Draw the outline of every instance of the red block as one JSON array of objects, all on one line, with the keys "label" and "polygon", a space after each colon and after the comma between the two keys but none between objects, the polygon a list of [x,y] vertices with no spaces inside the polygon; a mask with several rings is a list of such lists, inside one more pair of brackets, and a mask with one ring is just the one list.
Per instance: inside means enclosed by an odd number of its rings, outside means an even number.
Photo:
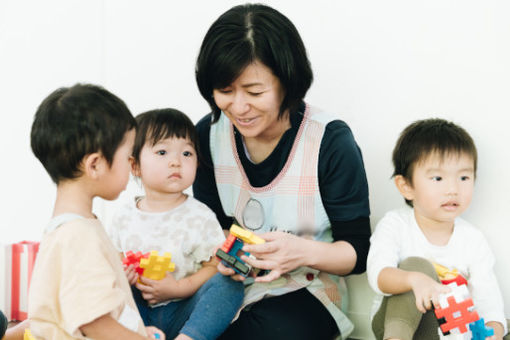
[{"label": "red block", "polygon": [[133,266],[135,270],[141,277],[142,273],[143,275],[144,269],[140,267],[140,260],[143,258],[148,258],[150,254],[149,252],[145,254],[143,254],[139,251],[135,253],[131,252],[133,251],[130,251],[126,252],[125,257],[123,260],[123,264],[126,266],[133,265]]},{"label": "red block", "polygon": [[[468,308],[473,307],[473,303],[472,299],[467,299],[459,303],[457,303],[454,297],[450,295],[447,299],[449,307],[444,308],[440,308],[435,310],[435,314],[438,319],[444,317],[446,322],[440,325],[443,334],[455,328],[459,329],[460,333],[464,333],[468,330],[467,326],[472,322],[477,321],[479,317],[476,311],[469,311]],[[456,314],[460,314],[457,317]]]},{"label": "red block", "polygon": [[232,247],[235,242],[236,238],[237,237],[229,233],[229,235],[223,244],[221,248],[225,253],[228,253]]}]

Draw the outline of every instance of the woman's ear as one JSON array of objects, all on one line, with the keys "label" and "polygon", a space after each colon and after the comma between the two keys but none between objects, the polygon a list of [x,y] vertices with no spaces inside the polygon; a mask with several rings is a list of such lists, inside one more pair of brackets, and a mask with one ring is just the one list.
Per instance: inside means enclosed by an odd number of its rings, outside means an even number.
[{"label": "woman's ear", "polygon": [[139,165],[138,165],[133,156],[130,156],[129,160],[131,164],[131,174],[136,177],[141,177],[141,173]]},{"label": "woman's ear", "polygon": [[102,173],[107,165],[107,163],[101,153],[95,152],[97,153],[92,153],[85,156],[82,162],[83,167],[83,171],[85,175],[92,179],[97,179]]},{"label": "woman's ear", "polygon": [[412,201],[414,198],[414,189],[411,182],[403,176],[401,175],[396,175],[394,179],[395,184],[398,190],[405,199]]}]

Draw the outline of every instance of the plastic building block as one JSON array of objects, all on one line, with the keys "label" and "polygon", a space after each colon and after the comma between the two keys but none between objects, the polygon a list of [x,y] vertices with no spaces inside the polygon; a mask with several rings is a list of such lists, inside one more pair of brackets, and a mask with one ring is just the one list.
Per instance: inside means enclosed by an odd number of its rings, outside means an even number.
[{"label": "plastic building block", "polygon": [[223,244],[221,248],[225,253],[228,253],[230,251],[236,240],[236,238],[233,234],[229,234],[229,235]]},{"label": "plastic building block", "polygon": [[451,270],[448,268],[439,264],[435,263],[433,264],[439,279],[445,285],[447,285],[453,282],[456,282],[458,286],[460,286],[464,284],[467,285],[467,280],[461,275],[460,275],[456,269]]},{"label": "plastic building block", "polygon": [[133,266],[135,270],[141,277],[142,273],[143,275],[144,269],[140,267],[140,262],[142,258],[148,258],[150,254],[150,253],[143,254],[139,251],[135,253],[131,252],[133,251],[130,251],[126,252],[125,257],[123,260],[123,264],[126,266],[133,265]]},{"label": "plastic building block", "polygon": [[26,329],[25,330],[23,340],[36,340],[34,336],[32,335],[30,330],[28,328]]},{"label": "plastic building block", "polygon": [[440,325],[440,329],[444,335],[448,335],[449,333],[460,334],[468,332],[468,325],[472,322],[477,321],[479,318],[478,314],[474,309],[473,301],[470,297],[466,285],[457,286],[456,282],[448,285],[451,289],[450,293],[441,295],[439,301],[441,308],[436,309],[435,313]]},{"label": "plastic building block", "polygon": [[481,318],[475,322],[471,323],[469,326],[470,329],[472,334],[472,340],[485,340],[487,336],[488,337],[494,335],[494,329],[490,327],[485,326],[485,323],[483,318]]},{"label": "plastic building block", "polygon": [[171,255],[169,252],[165,252],[162,257],[158,255],[158,251],[151,251],[148,258],[142,258],[140,261],[140,267],[144,269],[143,276],[153,280],[160,280],[164,278],[167,271],[172,272],[175,270],[175,264],[171,262]]},{"label": "plastic building block", "polygon": [[234,243],[228,252],[226,252],[221,248],[217,250],[216,255],[222,262],[224,264],[229,267],[233,269],[238,273],[246,277],[249,273],[251,271],[252,267],[243,261],[241,260],[240,256],[244,254],[245,255],[249,256],[250,254],[242,251],[241,249],[244,244],[241,240],[235,239]]},{"label": "plastic building block", "polygon": [[160,339],[160,335],[156,333],[157,334],[154,334],[155,339]]},{"label": "plastic building block", "polygon": [[246,277],[252,269],[250,265],[241,260],[240,256],[244,255],[254,257],[247,252],[242,251],[243,243],[252,244],[260,244],[265,243],[265,240],[257,236],[253,233],[240,227],[235,224],[233,224],[230,229],[230,233],[220,249],[217,250],[216,255],[222,262],[224,265],[233,269],[238,273]]},{"label": "plastic building block", "polygon": [[239,239],[248,244],[261,244],[265,243],[265,240],[254,234],[254,233],[240,227],[235,224],[233,224],[230,229],[230,233],[237,237]]}]

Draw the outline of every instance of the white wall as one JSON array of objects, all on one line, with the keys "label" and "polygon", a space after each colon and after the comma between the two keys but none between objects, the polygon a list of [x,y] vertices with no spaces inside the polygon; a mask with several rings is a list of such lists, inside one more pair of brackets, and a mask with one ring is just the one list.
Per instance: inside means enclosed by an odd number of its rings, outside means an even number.
[{"label": "white wall", "polygon": [[[498,260],[496,269],[510,318],[510,273],[507,248],[510,235],[506,211],[510,205],[510,182],[504,179],[510,171],[508,116],[510,109],[510,3],[505,1],[452,1],[440,0],[418,1],[306,1],[283,0],[267,2],[283,12],[295,23],[306,44],[315,74],[315,81],[307,97],[308,102],[337,113],[338,117],[349,123],[363,152],[370,188],[373,226],[385,211],[403,204],[391,181],[391,151],[399,132],[408,124],[417,119],[434,116],[447,118],[464,126],[474,137],[481,155],[474,202],[465,217],[482,229],[493,248]],[[3,181],[2,188],[0,229],[2,242],[39,239],[44,225],[50,216],[54,197],[54,186],[29,149],[29,134],[33,114],[43,98],[57,87],[82,82],[98,83],[123,98],[135,114],[151,108],[171,106],[181,109],[196,121],[209,110],[194,83],[194,63],[201,40],[210,24],[237,1],[178,2],[174,1],[32,1],[2,0],[0,6],[0,176]],[[107,219],[115,204],[97,201],[97,213]],[[138,189],[132,184],[124,199]]]}]

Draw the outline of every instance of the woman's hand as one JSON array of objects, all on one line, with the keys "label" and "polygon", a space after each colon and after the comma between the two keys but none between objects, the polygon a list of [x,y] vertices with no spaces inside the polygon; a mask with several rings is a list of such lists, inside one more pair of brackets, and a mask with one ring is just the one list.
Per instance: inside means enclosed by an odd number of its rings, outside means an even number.
[{"label": "woman's hand", "polygon": [[146,278],[147,277],[140,276],[141,283],[136,283],[136,287],[140,290],[144,299],[150,304],[154,304],[168,300],[174,298],[181,298],[181,288],[179,282],[175,279],[171,273],[167,272],[165,277],[160,280],[154,280]]},{"label": "woman's hand", "polygon": [[258,269],[271,270],[268,274],[255,279],[256,282],[270,282],[278,278],[282,275],[299,267],[305,265],[304,254],[304,250],[307,245],[307,240],[289,233],[279,232],[271,232],[258,235],[267,241],[263,244],[245,244],[242,250],[248,252],[256,257],[256,259],[250,258],[244,255],[241,258],[253,267]]}]

